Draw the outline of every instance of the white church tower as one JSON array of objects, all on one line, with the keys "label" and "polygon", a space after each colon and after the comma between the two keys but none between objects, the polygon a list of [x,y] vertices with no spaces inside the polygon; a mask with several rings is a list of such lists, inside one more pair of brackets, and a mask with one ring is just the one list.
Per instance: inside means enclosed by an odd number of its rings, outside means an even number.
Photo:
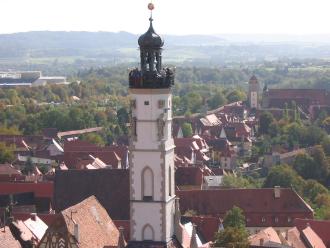
[{"label": "white church tower", "polygon": [[[161,37],[154,31],[151,17],[149,30],[138,39],[140,50],[141,64],[141,68],[132,70],[129,75],[129,91],[131,99],[131,117],[130,166],[130,217],[131,221],[130,240],[134,243],[155,243],[164,245],[164,248],[171,241],[175,231],[174,215],[175,211],[174,155],[174,142],[172,136],[172,99],[171,88],[174,83],[174,72],[168,68],[162,68],[162,47],[164,43]],[[149,3],[149,9],[153,10],[153,5]]]}]

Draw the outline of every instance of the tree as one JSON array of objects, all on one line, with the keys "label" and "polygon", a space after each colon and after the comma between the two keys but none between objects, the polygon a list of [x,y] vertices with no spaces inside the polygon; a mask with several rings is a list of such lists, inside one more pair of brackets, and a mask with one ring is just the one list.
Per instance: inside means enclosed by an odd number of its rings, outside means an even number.
[{"label": "tree", "polygon": [[294,187],[300,194],[303,190],[304,181],[303,180],[290,166],[286,165],[280,165],[278,166],[274,166],[270,171],[264,183],[263,187],[266,188],[273,188],[276,186],[278,186],[286,188]]},{"label": "tree", "polygon": [[312,148],[311,155],[317,165],[318,177],[319,180],[324,181],[329,174],[330,170],[330,166],[329,162],[328,162],[323,149],[322,146],[319,145]]},{"label": "tree", "polygon": [[31,157],[28,157],[26,162],[25,163],[24,169],[22,170],[23,174],[28,175],[34,171],[35,167],[35,166],[32,161]]},{"label": "tree", "polygon": [[214,109],[219,107],[225,104],[226,103],[226,99],[224,95],[221,91],[218,91],[209,99],[208,104],[211,109]]},{"label": "tree", "polygon": [[259,130],[260,134],[268,134],[269,132],[270,126],[274,119],[273,115],[269,112],[262,112],[259,118],[260,127],[259,125]]},{"label": "tree", "polygon": [[230,227],[228,228],[223,229],[225,230],[221,230],[215,234],[215,247],[238,248],[249,248],[248,233],[245,229],[235,228]]},{"label": "tree", "polygon": [[11,127],[1,126],[0,127],[0,134],[3,135],[20,135],[21,133],[16,126]]},{"label": "tree", "polygon": [[0,142],[0,163],[2,164],[7,163],[11,163],[14,159],[13,147],[10,147],[8,146],[4,143]]},{"label": "tree", "polygon": [[227,98],[228,103],[231,103],[239,101],[244,101],[246,99],[246,95],[244,91],[236,89],[228,93]]},{"label": "tree", "polygon": [[87,141],[93,144],[100,146],[104,146],[105,144],[105,142],[101,136],[102,135],[100,135],[96,133],[89,133],[87,134],[82,136],[82,139]]},{"label": "tree", "polygon": [[327,137],[324,137],[321,143],[322,146],[324,151],[327,156],[330,156],[330,138],[329,136],[325,136]]},{"label": "tree", "polygon": [[223,181],[223,187],[228,188],[253,188],[254,186],[246,179],[242,177],[238,177],[230,175],[226,175],[228,176],[224,176]]},{"label": "tree", "polygon": [[322,125],[325,130],[329,133],[330,133],[330,117],[325,118],[322,122]]},{"label": "tree", "polygon": [[304,197],[308,198],[310,201],[314,203],[317,198],[320,194],[329,194],[329,191],[323,185],[318,182],[314,180],[308,180],[305,182],[304,189],[304,194],[303,192]]},{"label": "tree", "polygon": [[245,218],[241,209],[235,206],[227,212],[224,219],[224,229],[219,231],[215,235],[215,247],[238,248],[249,248],[248,233],[245,227]]},{"label": "tree", "polygon": [[313,158],[309,155],[305,153],[301,153],[303,154],[298,154],[295,159],[293,164],[293,168],[297,171],[299,175],[306,179],[319,179],[318,165],[315,162]]},{"label": "tree", "polygon": [[191,124],[187,122],[183,123],[181,128],[182,128],[183,137],[191,137],[193,134],[193,132]]},{"label": "tree", "polygon": [[241,228],[245,228],[245,217],[243,213],[243,210],[236,206],[232,206],[234,207],[228,211],[227,212],[224,218],[224,227],[230,227]]}]

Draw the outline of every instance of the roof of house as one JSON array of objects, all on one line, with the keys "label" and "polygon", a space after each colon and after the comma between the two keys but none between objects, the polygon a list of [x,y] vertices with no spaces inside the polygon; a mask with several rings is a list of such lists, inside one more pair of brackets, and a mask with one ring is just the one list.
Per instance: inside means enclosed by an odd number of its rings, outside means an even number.
[{"label": "roof of house", "polygon": [[21,220],[15,220],[11,225],[11,230],[13,231],[14,235],[17,240],[21,240],[23,242],[29,242],[35,241],[39,242],[41,240],[45,233],[48,227],[42,220],[35,215],[23,221]]},{"label": "roof of house", "polygon": [[9,228],[10,227],[0,228],[0,239],[1,247],[19,248],[21,248],[21,246],[19,242],[14,238]]},{"label": "roof of house", "polygon": [[323,240],[324,244],[328,247],[330,247],[330,237],[329,233],[330,227],[330,221],[326,221],[309,219],[295,219],[294,221],[294,225],[301,231],[307,227],[308,226],[310,226],[319,237]]},{"label": "roof of house", "polygon": [[104,129],[102,128],[104,127],[94,127],[96,128],[91,128],[79,130],[75,130],[63,132],[60,132],[56,135],[60,138],[68,136],[74,136],[83,134],[88,133],[94,132],[98,132]]},{"label": "roof of house", "polygon": [[[70,168],[81,169],[81,160],[89,160],[91,155],[98,158],[108,165],[112,165],[115,169],[121,164],[125,169],[127,166],[127,162],[128,148],[125,146],[115,146],[101,147],[82,140],[75,140],[73,141],[68,141],[64,143],[64,161],[66,165]],[[83,165],[87,165],[89,163],[83,164]]]},{"label": "roof of house", "polygon": [[308,242],[311,247],[316,248],[326,248],[326,247],[324,243],[320,237],[314,232],[312,228],[308,226],[303,230],[302,231],[303,236],[305,241]]},{"label": "roof of house", "polygon": [[201,186],[203,182],[203,180],[204,172],[202,168],[198,167],[178,167],[175,172],[175,181],[177,186],[188,185],[192,185]]},{"label": "roof of house", "polygon": [[11,182],[1,182],[0,185],[0,194],[13,194],[29,192],[33,192],[36,198],[52,198],[53,196],[53,182],[40,182],[36,183],[34,181],[33,183],[27,182],[15,182],[17,183]]},{"label": "roof of house", "polygon": [[91,196],[81,202],[60,212],[63,217],[66,225],[66,227],[69,233],[74,236],[74,225],[77,224],[79,228],[79,248],[90,248],[92,243],[94,247],[117,247],[119,239],[119,232],[112,220],[107,213],[107,212],[98,201],[95,196]]},{"label": "roof of house", "polygon": [[[246,222],[248,226],[260,225],[265,226],[273,225],[278,226],[282,225],[287,227],[289,217],[291,218],[298,215],[306,218],[313,216],[313,211],[310,207],[296,192],[291,189],[281,188],[279,197],[275,198],[274,189],[228,189],[206,190],[195,190],[177,191],[176,193],[180,200],[180,208],[182,213],[190,209],[195,211],[202,216],[214,216],[223,217],[226,212],[234,206],[237,206],[241,208],[245,214],[250,220]],[[278,222],[273,221],[274,216],[278,216]],[[261,218],[265,218],[265,221],[261,222]]]},{"label": "roof of house", "polygon": [[260,241],[262,240],[264,245],[265,245],[270,242],[275,243],[282,244],[281,240],[277,233],[275,229],[271,227],[268,227],[255,234],[250,236],[249,239],[250,244],[255,246],[260,245]]},{"label": "roof of house", "polygon": [[0,164],[0,175],[22,175],[22,173],[11,165],[12,164]]},{"label": "roof of house", "polygon": [[111,218],[115,220],[129,220],[129,170],[113,170],[73,170],[57,171],[55,176],[54,187],[54,200],[55,210],[58,212],[80,202],[93,194],[106,210]]}]

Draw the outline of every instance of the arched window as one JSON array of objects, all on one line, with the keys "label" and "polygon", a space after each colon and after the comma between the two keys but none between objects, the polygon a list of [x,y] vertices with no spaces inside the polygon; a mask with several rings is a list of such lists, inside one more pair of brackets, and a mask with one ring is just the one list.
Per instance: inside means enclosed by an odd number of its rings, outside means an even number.
[{"label": "arched window", "polygon": [[155,240],[154,239],[154,231],[151,225],[148,224],[144,226],[142,230],[142,240],[149,241]]},{"label": "arched window", "polygon": [[154,178],[152,170],[148,167],[146,167],[142,172],[142,199],[145,201],[152,201],[153,199],[153,198]]}]

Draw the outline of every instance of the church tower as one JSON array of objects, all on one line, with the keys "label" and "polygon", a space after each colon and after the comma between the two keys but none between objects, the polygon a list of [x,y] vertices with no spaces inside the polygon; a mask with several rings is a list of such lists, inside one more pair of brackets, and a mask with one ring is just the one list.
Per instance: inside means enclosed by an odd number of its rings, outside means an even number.
[{"label": "church tower", "polygon": [[[140,50],[140,68],[133,69],[129,74],[129,92],[131,99],[131,117],[130,164],[130,214],[131,224],[130,237],[131,243],[156,243],[166,247],[171,240],[174,234],[175,193],[174,172],[174,142],[172,136],[172,99],[171,88],[174,83],[174,71],[168,68],[162,68],[162,48],[164,43],[162,38],[154,31],[152,18],[151,16],[149,30],[139,38],[138,42]],[[149,9],[153,11],[153,4],[149,4]]]},{"label": "church tower", "polygon": [[249,82],[248,91],[249,89],[248,96],[248,100],[250,108],[254,109],[258,109],[259,107],[259,101],[258,97],[259,93],[259,84],[258,80],[254,74],[250,79]]}]

